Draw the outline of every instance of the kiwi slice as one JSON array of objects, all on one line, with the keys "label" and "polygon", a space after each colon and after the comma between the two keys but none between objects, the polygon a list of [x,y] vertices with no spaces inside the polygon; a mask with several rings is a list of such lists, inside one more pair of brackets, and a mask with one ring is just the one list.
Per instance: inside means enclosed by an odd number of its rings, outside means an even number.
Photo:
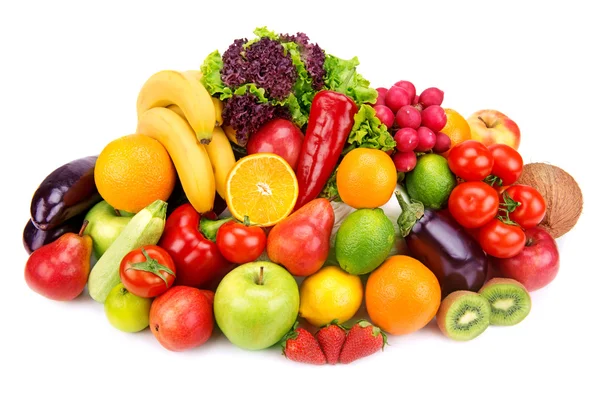
[{"label": "kiwi slice", "polygon": [[449,295],[442,301],[436,317],[437,323],[441,331],[448,337],[455,340],[464,341],[471,340],[478,336],[489,326],[491,311],[489,301],[477,293],[463,290],[454,292]]},{"label": "kiwi slice", "polygon": [[493,278],[484,285],[479,291],[480,295],[489,301],[491,308],[490,323],[494,325],[512,326],[520,322],[529,314],[531,307],[531,299],[529,294],[525,287],[516,280],[505,278]]}]

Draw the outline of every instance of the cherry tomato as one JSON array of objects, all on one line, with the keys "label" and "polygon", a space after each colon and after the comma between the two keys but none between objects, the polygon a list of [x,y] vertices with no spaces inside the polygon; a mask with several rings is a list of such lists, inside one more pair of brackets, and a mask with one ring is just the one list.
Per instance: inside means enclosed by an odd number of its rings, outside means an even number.
[{"label": "cherry tomato", "polygon": [[451,193],[448,202],[448,208],[454,219],[461,225],[466,228],[477,228],[483,226],[495,217],[498,211],[499,201],[497,192],[490,186],[482,182],[464,182],[455,187]]},{"label": "cherry tomato", "polygon": [[493,166],[491,174],[502,180],[501,185],[511,185],[517,181],[523,170],[523,160],[520,154],[516,150],[509,146],[504,144],[495,144],[488,147],[488,148],[492,155],[494,160]]},{"label": "cherry tomato", "polygon": [[487,177],[492,172],[494,161],[492,154],[484,144],[474,140],[467,140],[457,145],[450,150],[448,157],[448,164],[451,171],[456,175],[466,181],[480,181]]},{"label": "cherry tomato", "polygon": [[511,199],[515,202],[521,203],[514,208],[514,211],[509,212],[509,218],[518,224],[524,229],[529,229],[538,225],[544,217],[546,212],[546,204],[544,199],[540,193],[533,187],[526,185],[518,184],[510,187],[504,192],[508,198],[505,197],[505,201],[508,200],[509,204]]},{"label": "cherry tomato", "polygon": [[510,258],[520,253],[524,248],[526,241],[526,236],[523,230],[518,226],[505,223],[496,218],[494,218],[480,229],[479,234],[479,241],[482,249],[489,255],[498,258]]},{"label": "cherry tomato", "polygon": [[122,260],[120,264],[120,278],[126,289],[130,292],[140,297],[150,298],[158,296],[163,293],[172,286],[175,279],[176,268],[172,259],[166,250],[154,245],[148,245],[132,251],[127,254]]},{"label": "cherry tomato", "polygon": [[267,237],[263,229],[257,226],[249,226],[243,223],[235,221],[230,221],[223,224],[218,230],[216,236],[216,243],[221,253],[228,261],[239,264],[250,262],[255,260],[261,255],[264,250],[266,245]]}]

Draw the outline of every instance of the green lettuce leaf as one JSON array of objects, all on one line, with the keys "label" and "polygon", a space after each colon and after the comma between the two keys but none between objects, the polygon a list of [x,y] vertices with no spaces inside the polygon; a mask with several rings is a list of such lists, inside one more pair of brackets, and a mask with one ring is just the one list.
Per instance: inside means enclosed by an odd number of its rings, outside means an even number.
[{"label": "green lettuce leaf", "polygon": [[224,84],[221,78],[221,70],[223,67],[223,62],[220,54],[218,50],[216,50],[207,56],[200,68],[202,74],[201,81],[211,96],[217,96],[222,100],[223,100],[232,96],[232,90]]},{"label": "green lettuce leaf", "polygon": [[337,167],[336,167],[326,184],[319,195],[319,196],[327,199],[331,201],[339,200],[339,194],[336,181]]},{"label": "green lettuce leaf", "polygon": [[273,31],[270,30],[265,26],[261,27],[257,27],[253,32],[256,36],[256,38],[250,40],[243,45],[244,50],[245,49],[247,48],[251,45],[259,41],[261,38],[266,37],[273,40],[279,41],[280,37],[278,34]]},{"label": "green lettuce leaf", "polygon": [[354,124],[348,139],[348,144],[344,149],[343,154],[347,153],[357,147],[379,149],[385,151],[395,148],[396,143],[384,124],[377,118],[374,108],[366,104],[360,106],[359,110],[354,117]]},{"label": "green lettuce leaf", "polygon": [[298,47],[297,43],[291,42],[281,43],[287,54],[289,54],[296,69],[298,74],[298,78],[295,83],[293,89],[295,95],[299,100],[298,102],[303,113],[308,115],[313,98],[316,93],[312,86],[312,80],[302,60],[299,47]]},{"label": "green lettuce leaf", "polygon": [[331,55],[327,54],[325,60],[324,67],[326,72],[325,81],[325,85],[328,89],[340,92],[345,94],[352,98],[357,104],[370,103],[375,103],[377,99],[377,91],[369,86],[370,82],[356,72],[356,68],[359,64],[358,58],[355,57],[349,60],[344,60]]}]

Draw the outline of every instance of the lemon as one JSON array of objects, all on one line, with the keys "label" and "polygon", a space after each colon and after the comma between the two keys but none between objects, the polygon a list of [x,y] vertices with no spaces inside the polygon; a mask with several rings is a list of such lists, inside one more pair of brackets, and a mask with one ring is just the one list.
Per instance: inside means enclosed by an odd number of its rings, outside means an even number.
[{"label": "lemon", "polygon": [[359,277],[349,274],[336,266],[326,266],[304,280],[300,287],[300,300],[299,315],[304,318],[312,325],[318,327],[325,325],[335,320],[341,324],[352,318],[360,307],[363,297],[363,286]]}]

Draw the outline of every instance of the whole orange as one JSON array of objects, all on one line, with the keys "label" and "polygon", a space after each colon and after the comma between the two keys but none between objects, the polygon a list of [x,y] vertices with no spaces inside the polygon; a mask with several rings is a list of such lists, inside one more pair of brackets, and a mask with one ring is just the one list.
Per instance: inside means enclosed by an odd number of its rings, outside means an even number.
[{"label": "whole orange", "polygon": [[169,198],[174,187],[176,179],[176,171],[168,153],[161,143],[154,139],[141,134],[132,134],[115,140],[108,144],[101,152],[96,163],[94,173],[95,182],[99,192],[103,199],[116,209],[134,213],[138,212],[157,199],[165,201]]},{"label": "whole orange", "polygon": [[407,334],[419,330],[429,323],[436,314],[441,302],[441,291],[439,283],[434,274],[424,265],[416,259],[403,255],[391,256],[377,269],[368,278],[365,295],[367,312],[373,323],[389,333],[395,335]]},{"label": "whole orange", "polygon": [[[456,111],[446,107],[445,111],[447,118],[447,122],[443,129],[440,132],[444,133],[450,137],[451,143],[451,148],[460,143],[467,140],[471,139],[471,132],[470,127],[466,119],[460,114]],[[448,152],[443,155],[447,156]]]},{"label": "whole orange", "polygon": [[387,203],[396,188],[397,172],[394,164],[390,156],[382,150],[363,148],[358,148],[352,150],[344,156],[337,170],[336,183],[341,200],[353,208],[377,208]]}]

